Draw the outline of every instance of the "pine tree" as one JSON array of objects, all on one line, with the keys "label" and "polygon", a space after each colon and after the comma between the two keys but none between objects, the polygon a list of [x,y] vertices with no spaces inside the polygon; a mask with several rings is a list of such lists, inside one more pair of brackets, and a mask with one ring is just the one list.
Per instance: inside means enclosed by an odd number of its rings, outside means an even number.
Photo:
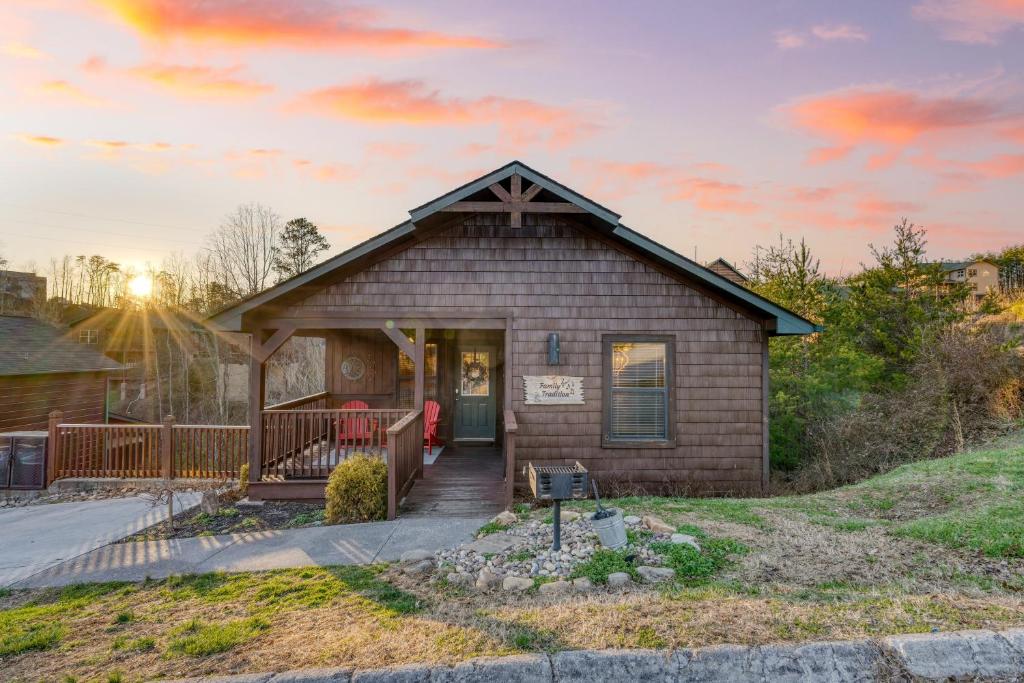
[{"label": "pine tree", "polygon": [[330,248],[329,243],[319,231],[316,225],[304,218],[297,218],[287,222],[279,237],[277,252],[274,259],[274,269],[278,275],[279,281],[285,280],[307,270],[315,264],[317,255]]}]

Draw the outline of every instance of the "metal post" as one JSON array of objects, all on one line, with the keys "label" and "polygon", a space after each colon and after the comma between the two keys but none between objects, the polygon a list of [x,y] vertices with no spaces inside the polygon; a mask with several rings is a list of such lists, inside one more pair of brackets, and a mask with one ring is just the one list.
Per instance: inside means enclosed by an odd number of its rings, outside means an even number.
[{"label": "metal post", "polygon": [[560,506],[561,502],[558,498],[553,501],[553,538],[552,551],[561,551],[560,535],[561,533],[560,518]]}]

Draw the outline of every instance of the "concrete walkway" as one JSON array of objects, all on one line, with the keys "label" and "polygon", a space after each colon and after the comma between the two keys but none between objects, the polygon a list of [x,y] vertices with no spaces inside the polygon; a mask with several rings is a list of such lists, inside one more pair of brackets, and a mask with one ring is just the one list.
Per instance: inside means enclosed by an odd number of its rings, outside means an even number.
[{"label": "concrete walkway", "polygon": [[107,545],[25,577],[13,584],[17,588],[61,586],[79,582],[141,581],[147,578],[163,578],[176,574],[214,572],[236,572],[310,566],[361,564],[398,560],[404,552],[417,549],[434,551],[470,540],[477,529],[487,521],[489,517],[449,518],[402,518],[392,521],[260,532],[159,541],[149,541]]},{"label": "concrete walkway", "polygon": [[[0,587],[6,587],[35,574],[146,528],[166,518],[166,505],[153,506],[149,499],[142,497],[132,497],[91,501],[32,505],[0,510]],[[199,502],[200,493],[180,493],[175,496],[175,513],[195,507]]]}]

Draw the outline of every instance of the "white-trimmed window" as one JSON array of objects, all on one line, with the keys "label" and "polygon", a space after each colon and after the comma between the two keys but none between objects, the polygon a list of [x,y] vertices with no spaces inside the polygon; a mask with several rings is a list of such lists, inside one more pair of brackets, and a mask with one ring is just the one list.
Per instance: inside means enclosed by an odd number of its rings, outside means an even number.
[{"label": "white-trimmed window", "polygon": [[79,331],[79,335],[78,339],[79,343],[88,344],[98,344],[98,330],[94,329],[83,329]]}]

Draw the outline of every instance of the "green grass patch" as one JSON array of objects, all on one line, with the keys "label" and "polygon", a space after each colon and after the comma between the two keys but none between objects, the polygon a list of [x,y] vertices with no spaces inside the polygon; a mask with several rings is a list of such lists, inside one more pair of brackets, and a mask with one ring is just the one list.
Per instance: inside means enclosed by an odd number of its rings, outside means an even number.
[{"label": "green grass patch", "polygon": [[324,510],[315,510],[297,514],[297,515],[290,520],[289,525],[292,526],[304,526],[324,522],[326,511]]},{"label": "green grass patch", "polygon": [[964,548],[979,551],[990,557],[1024,558],[1024,501],[1017,500],[968,510],[961,510],[936,516],[923,518],[902,524],[893,530],[895,534],[955,548]]},{"label": "green grass patch", "polygon": [[255,638],[270,628],[269,622],[264,619],[255,617],[219,623],[205,623],[195,619],[176,629],[172,634],[176,636],[169,642],[168,649],[171,653],[196,657],[201,657],[228,651],[236,646]]},{"label": "green grass patch", "polygon": [[577,578],[586,577],[596,584],[607,584],[609,574],[623,572],[629,574],[634,580],[638,577],[634,564],[627,557],[631,554],[624,549],[616,550],[599,549],[595,552],[588,561],[576,566],[569,578]]},{"label": "green grass patch", "polygon": [[112,650],[128,652],[146,652],[156,649],[156,640],[150,637],[143,637],[132,639],[127,636],[123,635],[115,638],[112,644]]},{"label": "green grass patch", "polygon": [[717,573],[731,563],[730,556],[748,553],[750,549],[743,544],[729,538],[709,538],[705,536],[701,541],[701,551],[697,550],[688,544],[679,544],[668,542],[656,542],[651,544],[651,549],[665,557],[665,565],[675,570],[677,581],[685,585],[699,585],[707,582]]},{"label": "green grass patch", "polygon": [[498,522],[490,521],[483,525],[477,530],[476,535],[478,538],[504,531],[506,527]]}]

